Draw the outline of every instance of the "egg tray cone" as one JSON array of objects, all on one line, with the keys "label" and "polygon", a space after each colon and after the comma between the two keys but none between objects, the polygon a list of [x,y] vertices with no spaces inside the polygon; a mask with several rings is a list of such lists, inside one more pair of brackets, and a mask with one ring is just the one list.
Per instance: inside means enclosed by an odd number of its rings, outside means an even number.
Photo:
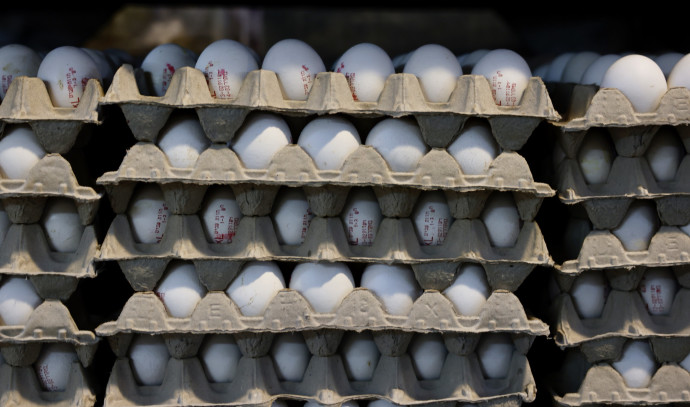
[{"label": "egg tray cone", "polygon": [[522,147],[536,127],[544,120],[559,120],[560,116],[553,108],[549,95],[540,77],[531,78],[519,106],[499,106],[494,103],[489,82],[485,77],[477,75],[463,75],[458,78],[455,88],[447,103],[429,103],[424,97],[417,77],[412,74],[398,73],[388,76],[378,102],[355,102],[345,76],[341,73],[323,72],[317,74],[306,101],[285,99],[276,72],[261,69],[248,72],[235,99],[212,99],[203,73],[196,68],[183,67],[175,71],[165,96],[142,96],[137,85],[142,76],[141,70],[125,63],[116,71],[112,83],[100,103],[118,105],[122,110],[136,139],[142,141],[154,141],[173,109],[195,109],[209,138],[213,142],[225,143],[231,140],[249,112],[259,110],[294,116],[321,115],[339,113],[362,117],[394,117],[413,116],[419,124],[426,143],[432,147],[445,147],[470,117],[487,117],[497,141],[504,149],[516,151]]}]

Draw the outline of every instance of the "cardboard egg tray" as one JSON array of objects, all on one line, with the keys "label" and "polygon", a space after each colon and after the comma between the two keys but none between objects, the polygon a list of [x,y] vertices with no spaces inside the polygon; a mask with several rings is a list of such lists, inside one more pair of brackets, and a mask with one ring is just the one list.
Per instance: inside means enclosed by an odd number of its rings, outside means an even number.
[{"label": "cardboard egg tray", "polygon": [[531,78],[519,106],[497,106],[493,99],[489,82],[485,77],[477,75],[463,75],[459,77],[452,95],[447,103],[431,103],[426,101],[417,77],[411,74],[396,73],[388,77],[378,102],[362,102],[354,100],[346,79],[342,73],[318,72],[306,101],[285,99],[276,72],[256,69],[246,76],[236,98],[232,99],[214,99],[211,95],[202,71],[191,67],[177,69],[164,96],[144,96],[139,91],[143,76],[141,70],[125,63],[116,72],[112,82],[100,103],[118,105],[122,110],[136,139],[140,141],[154,141],[172,111],[177,108],[194,109],[198,114],[209,139],[214,142],[226,143],[231,140],[249,112],[259,110],[294,116],[321,115],[336,113],[365,117],[392,117],[413,116],[419,124],[428,146],[444,148],[453,139],[468,118],[474,116],[487,117],[499,144],[505,150],[517,151],[522,147],[535,128],[544,120],[559,120],[560,116],[553,108],[549,95],[540,77]]}]

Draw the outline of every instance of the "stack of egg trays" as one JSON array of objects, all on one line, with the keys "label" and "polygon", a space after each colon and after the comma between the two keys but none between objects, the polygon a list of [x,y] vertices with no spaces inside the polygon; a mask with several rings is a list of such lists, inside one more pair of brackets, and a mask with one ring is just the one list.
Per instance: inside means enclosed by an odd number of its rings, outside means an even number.
[{"label": "stack of egg trays", "polygon": [[[303,383],[290,394],[247,393],[245,389],[257,389],[256,373],[242,379],[255,381],[242,387],[241,394],[226,391],[224,400],[201,398],[196,382],[177,372],[176,384],[166,385],[168,393],[140,395],[125,361],[128,344],[135,333],[154,333],[183,338],[196,344],[180,355],[180,347],[169,345],[172,355],[192,357],[203,335],[222,332],[259,338],[279,332],[380,331],[394,336],[414,332],[438,332],[472,346],[448,346],[458,360],[451,369],[465,366],[479,334],[486,332],[512,332],[520,355],[524,356],[534,337],[548,333],[548,325],[526,315],[514,292],[534,267],[553,265],[535,217],[543,199],[556,194],[548,185],[534,182],[526,161],[517,153],[539,122],[557,118],[540,78],[532,78],[519,107],[501,107],[494,104],[488,81],[483,76],[463,75],[448,103],[427,103],[415,75],[395,74],[389,77],[378,102],[354,102],[344,75],[330,72],[319,73],[306,101],[284,100],[275,72],[261,70],[250,72],[235,100],[212,99],[202,72],[190,67],[177,70],[165,95],[159,98],[139,94],[140,74],[128,64],[120,67],[102,102],[120,106],[137,141],[128,151],[119,169],[102,175],[96,182],[104,186],[116,215],[103,242],[100,260],[117,262],[136,293],[130,298],[117,321],[100,325],[96,333],[108,338],[123,367],[114,369],[106,397],[109,406],[136,399],[147,405],[162,405],[184,393],[190,405],[269,404],[275,398],[313,399],[323,404],[339,404],[350,399],[384,398],[403,405],[454,402],[520,405],[534,400],[536,390],[526,359],[522,358],[507,381],[487,385],[477,369],[445,375],[430,393],[416,386],[400,391],[400,384],[390,387],[390,379],[404,373],[380,375],[380,386],[356,392],[324,371],[310,376],[317,383]],[[415,117],[431,149],[413,173],[393,173],[379,153],[370,146],[360,146],[337,171],[318,170],[306,152],[294,143],[279,150],[265,170],[247,169],[227,145],[249,112],[260,110],[294,116],[344,114],[359,117]],[[300,294],[287,288],[276,297],[262,317],[243,317],[224,291],[246,262],[252,260],[404,263],[411,265],[424,292],[407,316],[387,315],[381,302],[367,289],[357,288],[334,314],[316,314]],[[201,154],[194,169],[173,168],[155,143],[159,132],[174,109],[194,109],[212,145]],[[491,124],[495,138],[503,150],[486,175],[466,176],[445,148],[469,117],[485,117]],[[190,318],[170,318],[153,291],[171,260],[191,261],[208,292]],[[141,183],[156,183],[161,187],[171,214],[160,244],[136,244],[125,212],[135,189]],[[198,215],[207,188],[217,185],[231,186],[244,217],[231,244],[207,243]],[[339,216],[348,193],[353,186],[374,188],[384,217],[372,246],[349,246]],[[303,188],[315,217],[311,222],[303,245],[279,245],[270,216],[276,194],[282,186]],[[408,215],[422,190],[444,190],[455,219],[442,246],[420,246]],[[440,292],[451,284],[460,263],[470,261],[484,265],[492,293],[483,311],[476,317],[461,316]],[[523,223],[515,248],[492,248],[479,214],[492,191],[512,191]],[[333,357],[330,346],[310,344],[317,359]],[[246,350],[245,355],[263,356],[268,349]],[[391,356],[400,352],[383,346]],[[256,366],[239,372],[258,372]],[[190,391],[174,391],[177,385]]]},{"label": "stack of egg trays", "polygon": [[[79,184],[70,164],[63,156],[80,142],[78,136],[84,126],[99,125],[99,103],[104,93],[98,80],[89,80],[78,108],[57,108],[53,106],[43,81],[38,78],[23,76],[13,80],[0,107],[0,130],[17,123],[28,124],[47,153],[30,171],[25,179],[0,179],[0,200],[12,223],[0,247],[0,281],[10,276],[23,276],[30,280],[43,301],[32,313],[23,326],[0,326],[0,351],[5,362],[0,367],[0,404],[4,406],[87,406],[95,404],[96,398],[85,369],[91,364],[100,338],[91,331],[79,329],[64,302],[76,291],[80,279],[96,277],[95,261],[99,256],[100,247],[93,224],[102,195],[93,189]],[[74,199],[84,229],[77,251],[71,253],[59,253],[51,250],[39,222],[47,202],[54,198]],[[43,391],[32,366],[38,357],[44,343],[67,342],[74,347],[79,359],[73,364],[68,385],[64,391]]]},{"label": "stack of egg trays", "polygon": [[[673,126],[688,150],[690,89],[674,88],[667,90],[655,112],[637,113],[621,90],[590,85],[575,85],[570,89],[565,120],[552,123],[557,131],[559,145],[565,156],[557,170],[557,193],[560,203],[583,208],[594,229],[585,237],[576,259],[569,259],[554,268],[558,285],[562,293],[553,303],[552,316],[553,339],[560,348],[577,348],[592,365],[577,391],[565,394],[554,394],[556,404],[564,406],[593,405],[597,404],[644,405],[690,402],[690,375],[678,365],[690,349],[690,322],[686,318],[685,306],[689,284],[686,274],[690,263],[690,237],[679,228],[690,222],[690,184],[686,174],[690,174],[688,156],[683,158],[674,181],[658,182],[653,175],[643,155],[661,126]],[[594,128],[605,128],[611,136],[617,154],[606,182],[591,188],[585,181],[577,161],[578,150],[588,131]],[[652,238],[647,250],[628,252],[611,231],[620,224],[630,205],[637,200],[653,200],[661,225]],[[609,364],[619,358],[624,345],[628,340],[645,340],[650,343],[657,361],[661,366],[646,389],[627,388],[622,377]],[[645,271],[656,267],[671,267],[680,285],[669,315],[653,316],[648,313],[636,289]],[[569,291],[575,278],[588,270],[603,272],[611,288],[601,318],[581,319],[573,306]]]}]

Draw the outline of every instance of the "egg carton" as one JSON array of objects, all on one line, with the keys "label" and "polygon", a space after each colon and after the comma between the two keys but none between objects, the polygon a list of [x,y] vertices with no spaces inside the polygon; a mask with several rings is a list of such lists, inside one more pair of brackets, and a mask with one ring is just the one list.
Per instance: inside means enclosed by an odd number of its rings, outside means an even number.
[{"label": "egg carton", "polygon": [[91,78],[87,83],[82,96],[76,108],[53,106],[46,86],[42,79],[35,77],[22,76],[15,78],[11,83],[4,98],[0,104],[0,132],[9,123],[26,123],[30,125],[42,147],[49,153],[65,154],[78,144],[79,134],[86,125],[100,125],[102,122],[100,118],[100,104],[104,94],[103,89],[99,81]]},{"label": "egg carton", "polygon": [[[138,142],[129,149],[118,170],[104,173],[96,181],[106,189],[113,210],[117,213],[124,213],[133,190],[139,182],[160,184],[172,213],[187,214],[197,211],[207,188],[214,185],[229,185],[237,192],[239,202],[249,201],[240,207],[248,215],[264,215],[269,211],[279,188],[283,186],[304,188],[312,204],[312,210],[321,216],[332,216],[341,211],[345,201],[341,198],[353,187],[373,187],[382,203],[381,207],[386,216],[408,216],[420,191],[441,189],[457,204],[451,205],[459,217],[487,197],[488,191],[513,191],[524,208],[523,217],[533,218],[543,199],[554,196],[556,192],[546,184],[535,182],[525,159],[516,152],[502,152],[493,162],[485,175],[464,175],[455,159],[444,149],[433,149],[422,158],[413,172],[393,172],[375,147],[362,145],[349,155],[339,170],[317,170],[313,160],[300,145],[293,144],[284,146],[273,157],[266,169],[247,169],[233,150],[222,144],[215,144],[201,153],[194,168],[173,168],[164,153],[154,143]],[[244,193],[252,195],[252,199],[241,197]],[[394,201],[384,206],[384,199]]]},{"label": "egg carton", "polygon": [[432,274],[420,278],[420,283],[427,287],[435,287],[451,280],[459,263],[467,261],[481,263],[488,267],[488,276],[495,286],[514,291],[536,266],[550,267],[554,265],[541,232],[536,222],[524,222],[513,247],[495,247],[491,245],[484,224],[481,220],[456,219],[451,225],[443,244],[435,246],[421,246],[409,218],[383,218],[371,247],[349,245],[341,218],[312,218],[302,245],[279,245],[271,217],[243,217],[231,244],[208,243],[199,217],[195,215],[170,215],[161,243],[137,243],[134,239],[130,221],[126,215],[117,215],[113,220],[101,246],[97,262],[117,262],[135,289],[151,289],[171,260],[193,261],[210,286],[218,287],[214,276],[226,276],[218,283],[223,284],[235,277],[233,273],[249,260],[304,262],[308,261],[410,264],[418,275]]},{"label": "egg carton", "polygon": [[361,117],[394,117],[413,116],[418,123],[425,142],[432,147],[446,147],[470,117],[484,117],[488,119],[498,143],[504,150],[519,151],[536,127],[545,120],[559,120],[560,116],[553,107],[544,83],[539,77],[531,77],[518,106],[499,106],[494,102],[489,81],[481,75],[461,75],[447,103],[431,103],[426,100],[417,77],[413,74],[395,73],[387,78],[378,102],[355,101],[343,73],[323,72],[317,74],[306,101],[285,99],[277,74],[272,71],[259,69],[248,73],[235,99],[215,99],[211,95],[203,73],[196,68],[183,67],[175,71],[165,96],[144,96],[139,91],[143,73],[129,64],[124,64],[116,71],[112,83],[100,103],[106,105],[119,105],[136,140],[154,142],[173,109],[195,109],[208,137],[212,142],[226,143],[232,140],[249,112],[259,110],[294,116],[324,115],[338,113]]}]

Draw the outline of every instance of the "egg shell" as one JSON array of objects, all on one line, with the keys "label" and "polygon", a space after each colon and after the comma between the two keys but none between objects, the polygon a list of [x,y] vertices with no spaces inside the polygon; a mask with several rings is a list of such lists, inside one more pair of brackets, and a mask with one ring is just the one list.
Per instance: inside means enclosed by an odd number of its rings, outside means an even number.
[{"label": "egg shell", "polygon": [[461,61],[460,59],[459,61],[464,74],[466,72],[471,72],[473,67],[483,56],[487,54],[490,50],[485,48],[480,48],[482,49],[477,49],[465,54]]},{"label": "egg shell", "polygon": [[274,43],[265,54],[262,64],[262,69],[275,72],[282,87],[283,92],[287,99],[292,100],[306,100],[309,94],[314,81],[318,73],[327,71],[319,54],[308,44],[301,40],[293,38],[287,38]]},{"label": "egg shell", "polygon": [[42,59],[38,53],[32,48],[22,44],[8,44],[0,47],[0,100],[3,100],[12,81],[19,76],[36,77]]},{"label": "egg shell", "polygon": [[178,168],[192,168],[195,166],[199,156],[203,151],[209,147],[210,143],[196,114],[180,114],[170,118],[159,134],[157,144],[167,157],[171,165]]},{"label": "egg shell", "polygon": [[190,316],[198,303],[207,291],[200,281],[193,263],[173,261],[169,265],[163,277],[155,290],[155,292],[164,304],[170,315],[177,318],[184,318]]},{"label": "egg shell", "polygon": [[240,208],[233,191],[230,187],[220,187],[210,189],[206,196],[201,209],[201,216],[207,241],[219,244],[232,243],[241,219],[243,215]]},{"label": "egg shell", "polygon": [[2,247],[2,243],[12,223],[7,213],[4,209],[4,206],[0,202],[0,247]]},{"label": "egg shell", "polygon": [[142,184],[136,189],[134,193],[128,209],[128,217],[130,222],[133,235],[136,242],[145,244],[158,243],[162,240],[167,224],[168,219],[170,215],[170,211],[164,199],[163,193],[159,186],[155,184]]},{"label": "egg shell", "polygon": [[690,354],[689,354],[684,357],[684,359],[678,364],[685,370],[690,372]]},{"label": "egg shell", "polygon": [[672,269],[665,267],[653,268],[647,269],[643,275],[638,288],[646,307],[647,311],[652,315],[666,315],[670,314],[673,304],[674,298],[678,290],[678,282]]},{"label": "egg shell", "polygon": [[133,337],[129,350],[129,357],[133,375],[138,384],[145,386],[156,386],[162,384],[165,375],[166,367],[170,357],[166,344],[161,336],[141,334]]},{"label": "egg shell", "polygon": [[686,153],[685,149],[676,131],[670,127],[661,127],[655,135],[645,153],[645,157],[656,180],[662,182],[673,181],[683,158],[685,157]]},{"label": "egg shell", "polygon": [[602,272],[598,271],[585,271],[575,278],[570,291],[573,303],[580,317],[584,319],[597,318],[601,316],[603,309],[605,305],[609,289],[608,281]]},{"label": "egg shell", "polygon": [[491,127],[486,120],[477,120],[469,119],[464,125],[457,138],[453,140],[447,148],[448,153],[458,162],[463,173],[467,175],[478,175],[487,173],[491,164],[500,152],[500,148],[497,143],[493,135]]},{"label": "egg shell", "polygon": [[565,52],[558,55],[549,63],[549,67],[544,78],[545,81],[550,82],[560,82],[564,70],[568,62],[575,54],[574,52]]},{"label": "egg shell", "polygon": [[652,58],[659,66],[666,77],[668,78],[672,70],[679,60],[683,58],[685,54],[678,52],[667,52],[656,56]]},{"label": "egg shell", "polygon": [[435,380],[440,378],[445,361],[448,352],[445,346],[443,338],[440,333],[428,333],[426,334],[416,334],[412,339],[408,348],[417,377],[421,380]]},{"label": "egg shell", "polygon": [[519,105],[523,94],[527,86],[532,75],[530,67],[522,56],[516,52],[509,49],[494,49],[483,56],[474,66],[472,70],[472,75],[481,75],[487,78],[491,87],[494,100],[497,105],[502,106],[514,106]]},{"label": "egg shell", "polygon": [[409,172],[415,170],[418,162],[429,150],[423,139],[420,127],[415,121],[407,118],[399,118],[389,117],[380,121],[372,127],[367,136],[365,144],[374,147],[387,163],[392,171],[399,172]]},{"label": "egg shell", "polygon": [[371,331],[363,331],[359,332],[353,331],[347,331],[343,337],[340,347],[339,353],[342,359],[343,364],[349,379],[353,381],[364,381],[371,380],[379,360],[380,356],[380,352],[374,341]]},{"label": "egg shell", "polygon": [[255,169],[262,169],[267,167],[276,152],[285,146],[292,143],[292,138],[291,131],[286,121],[280,116],[276,114],[268,112],[255,112],[252,114],[248,115],[230,144],[231,149],[236,153],[246,168]]},{"label": "egg shell", "polygon": [[196,63],[197,58],[192,54],[186,48],[174,43],[165,43],[157,46],[148,52],[142,61],[140,67],[144,73],[148,88],[145,93],[154,96],[160,97],[165,95],[175,72],[183,67],[194,67]]},{"label": "egg shell", "polygon": [[667,84],[668,88],[684,87],[690,89],[690,53],[685,55],[677,61],[668,75]]},{"label": "egg shell", "polygon": [[476,352],[482,370],[486,378],[493,379],[500,379],[504,378],[508,375],[509,371],[512,354],[515,348],[514,344],[510,336],[504,333],[490,333],[483,335],[477,345]]},{"label": "egg shell", "polygon": [[78,358],[74,348],[71,344],[59,342],[54,343],[47,343],[43,345],[39,356],[34,365],[41,387],[46,391],[55,392],[53,391],[61,392],[66,390],[69,380],[72,363],[77,362]]},{"label": "egg shell", "polygon": [[242,356],[241,352],[234,339],[231,335],[223,335],[215,334],[206,337],[199,351],[199,356],[209,381],[222,383],[227,382],[231,382],[236,377],[238,364]]},{"label": "egg shell", "polygon": [[355,188],[351,190],[345,203],[341,217],[349,244],[354,245],[367,246],[372,245],[375,239],[377,231],[383,218],[379,204],[375,194],[371,189],[365,188],[360,189]]},{"label": "egg shell", "polygon": [[600,56],[587,67],[580,80],[580,83],[586,85],[595,85],[599,86],[605,73],[612,64],[620,58],[620,55],[616,54],[606,54]]},{"label": "egg shell", "polygon": [[270,351],[279,380],[297,382],[301,381],[311,358],[311,354],[300,332],[296,333],[285,333],[274,336]]},{"label": "egg shell", "polygon": [[690,223],[688,223],[688,224],[680,226],[679,225],[679,229],[685,233],[686,234],[690,236]]},{"label": "egg shell", "polygon": [[370,43],[360,43],[351,47],[342,54],[334,65],[333,70],[335,72],[342,73],[346,78],[354,100],[365,102],[374,102],[378,101],[380,95],[389,76],[395,73],[395,69],[392,61],[389,55],[380,46]]},{"label": "egg shell", "polygon": [[250,261],[244,265],[238,276],[234,279],[226,290],[226,292],[232,300],[239,308],[243,315],[248,316],[258,316],[262,315],[266,307],[279,291],[286,287],[283,275],[277,264],[271,261]]},{"label": "egg shell", "polygon": [[44,157],[47,153],[41,145],[33,130],[27,125],[6,126],[5,132],[0,141],[0,169],[4,178],[15,179],[26,179],[29,172],[40,159]]},{"label": "egg shell", "polygon": [[511,247],[515,245],[520,231],[521,225],[520,216],[515,202],[511,193],[498,191],[492,193],[487,200],[481,214],[481,219],[486,227],[487,235],[493,247]]},{"label": "egg shell", "polygon": [[612,366],[620,373],[628,387],[635,388],[644,388],[648,386],[656,368],[656,362],[650,346],[646,341],[631,341],[624,346],[622,356],[617,360],[612,362]]},{"label": "egg shell", "polygon": [[627,97],[635,111],[639,113],[645,113],[655,111],[664,95],[668,90],[665,76],[661,69],[651,58],[637,54],[629,54],[621,57],[608,68],[603,77],[600,86],[602,88],[615,88],[619,90]]},{"label": "egg shell", "polygon": [[443,295],[447,297],[453,304],[456,310],[462,315],[473,316],[478,315],[490,295],[490,289],[484,268],[480,265],[475,263],[463,263],[458,270],[457,275],[449,287],[443,291]]},{"label": "egg shell", "polygon": [[379,264],[373,263],[366,266],[361,277],[360,286],[368,289],[381,300],[387,312],[392,315],[407,315],[410,311],[416,299],[420,296],[422,291],[416,279],[413,271],[409,265],[397,264]]},{"label": "egg shell", "polygon": [[315,166],[321,170],[339,170],[348,156],[361,146],[361,138],[355,126],[348,120],[340,116],[322,116],[311,120],[307,124],[300,133],[297,143],[314,161]]},{"label": "egg shell", "polygon": [[403,72],[416,75],[419,80],[421,88],[427,100],[433,103],[443,103],[448,101],[457,84],[458,77],[463,74],[462,68],[454,53],[444,46],[437,44],[425,44],[414,50],[404,65]]},{"label": "egg shell", "polygon": [[52,250],[59,252],[74,252],[78,249],[84,230],[76,205],[72,199],[66,198],[57,198],[48,201],[43,214],[41,221],[48,243]]},{"label": "egg shell", "polygon": [[38,69],[36,76],[44,81],[50,98],[55,107],[77,108],[87,84],[90,79],[94,79],[102,83],[102,79],[96,63],[82,48],[71,46],[61,46],[53,49],[44,56]]},{"label": "egg shell", "polygon": [[85,51],[93,60],[96,64],[102,81],[105,84],[109,84],[112,79],[114,75],[114,71],[110,62],[103,51],[96,49],[82,47],[81,49]]},{"label": "egg shell", "polygon": [[311,221],[314,217],[304,191],[300,188],[282,188],[276,199],[272,213],[277,238],[279,243],[285,245],[301,245],[304,241]]},{"label": "egg shell", "polygon": [[595,128],[588,131],[582,143],[578,152],[578,162],[584,178],[587,183],[593,185],[606,183],[615,155],[615,150],[612,144],[609,134],[606,130]]},{"label": "egg shell", "polygon": [[8,326],[17,325],[24,325],[36,307],[40,305],[43,301],[36,291],[31,281],[23,277],[13,276],[3,278],[0,282],[0,324]]},{"label": "egg shell", "polygon": [[428,191],[423,191],[419,196],[412,213],[416,234],[421,245],[439,245],[443,243],[447,235],[449,229],[454,219],[451,214],[444,191],[439,190],[432,190]]},{"label": "egg shell", "polygon": [[652,238],[659,226],[659,220],[654,203],[642,201],[634,201],[631,205],[619,226],[611,230],[611,231],[621,242],[626,251],[641,251],[647,249]]},{"label": "egg shell", "polygon": [[367,407],[389,407],[406,406],[404,405],[396,404],[384,399],[378,399],[376,400],[370,401],[367,405]]},{"label": "egg shell", "polygon": [[199,56],[195,64],[195,68],[201,71],[205,76],[211,96],[218,99],[231,99],[236,98],[246,77],[249,72],[259,69],[257,59],[247,46],[237,41],[230,39],[219,39],[206,46]]},{"label": "egg shell", "polygon": [[568,61],[562,73],[561,82],[566,83],[580,83],[586,69],[601,55],[596,52],[590,51],[576,52]]},{"label": "egg shell", "polygon": [[289,288],[297,291],[304,296],[316,312],[325,313],[335,312],[338,307],[344,298],[354,290],[355,286],[354,279],[350,270],[346,264],[342,263],[310,262],[296,264],[291,275]]}]

